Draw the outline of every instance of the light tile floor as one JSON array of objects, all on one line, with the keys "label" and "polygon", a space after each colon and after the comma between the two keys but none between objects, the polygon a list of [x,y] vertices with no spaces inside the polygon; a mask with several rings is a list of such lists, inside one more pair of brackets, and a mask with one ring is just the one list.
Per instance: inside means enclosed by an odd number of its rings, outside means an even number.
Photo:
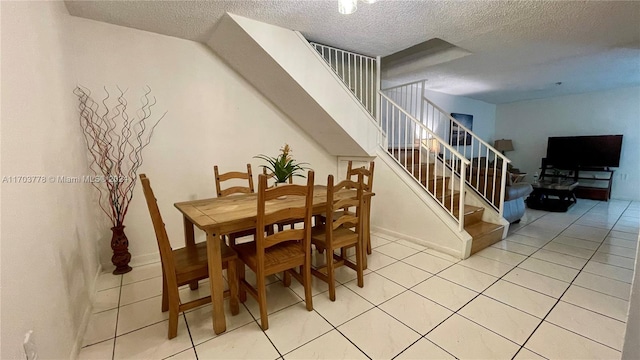
[{"label": "light tile floor", "polygon": [[[367,359],[424,359],[469,358],[497,359],[620,358],[626,324],[630,285],[638,239],[640,203],[619,201],[600,202],[580,199],[566,214],[528,210],[521,223],[513,225],[506,239],[462,261],[412,243],[379,233],[373,235],[374,252],[370,257],[364,288],[357,287],[354,272],[346,268],[339,268],[336,302],[329,301],[326,284],[314,280],[314,311],[309,312],[304,308],[302,287],[294,281],[291,288],[285,288],[277,277],[270,277],[268,291],[270,329],[264,333],[259,327],[257,303],[250,298],[237,316],[227,315],[227,331],[218,337],[213,333],[210,304],[180,315],[177,339],[167,340],[167,314],[160,311],[161,271],[159,263],[138,267],[123,276],[104,275],[100,277],[96,302],[79,359]],[[206,294],[209,284],[202,282],[199,290],[192,292],[187,288],[180,291],[184,298]]]}]

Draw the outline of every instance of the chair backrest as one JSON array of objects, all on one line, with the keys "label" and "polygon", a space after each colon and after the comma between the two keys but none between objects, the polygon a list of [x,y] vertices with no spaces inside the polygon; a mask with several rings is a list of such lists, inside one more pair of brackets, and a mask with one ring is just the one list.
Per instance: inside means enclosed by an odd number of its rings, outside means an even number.
[{"label": "chair backrest", "polygon": [[[304,220],[304,228],[284,230],[271,235],[265,235],[264,231],[256,231],[256,250],[258,262],[258,266],[264,268],[264,251],[268,248],[287,241],[298,241],[305,252],[310,250],[311,223],[313,204],[314,171],[309,171],[307,175],[307,185],[301,185],[290,184],[269,188],[267,186],[267,176],[263,174],[259,176],[257,207],[257,218],[256,229],[263,229],[267,226],[288,220]],[[296,206],[290,202],[304,196],[304,203]],[[285,196],[285,199],[277,199]]]},{"label": "chair backrest", "polygon": [[348,161],[347,175],[346,180],[354,180],[353,177],[357,177],[356,181],[360,181],[359,179],[361,178],[364,185],[364,190],[370,192],[372,191],[373,182],[374,168],[375,162],[371,161],[369,165],[369,169],[367,169],[363,166],[358,168],[352,168],[352,161]]},{"label": "chair backrest", "polygon": [[173,253],[159,209],[158,205],[149,181],[145,174],[140,174],[140,178],[142,185],[145,197],[151,218],[155,232],[161,258],[162,267],[167,281],[168,291],[175,291],[176,295],[178,291],[176,274]]},{"label": "chair backrest", "polygon": [[[263,174],[268,178],[266,179],[271,179],[275,177],[275,175],[274,173],[267,170],[267,168],[263,167]],[[290,176],[288,180],[289,185],[290,184],[293,184],[293,176]]]},{"label": "chair backrest", "polygon": [[[215,178],[216,188],[217,197],[224,197],[230,195],[239,193],[240,194],[254,193],[254,186],[252,174],[251,165],[247,164],[247,173],[239,172],[229,172],[222,174],[219,173],[218,166],[214,166],[214,174]],[[248,186],[233,186],[226,189],[221,189],[221,182],[233,179],[248,180]]]},{"label": "chair backrest", "polygon": [[[363,223],[361,219],[364,198],[363,195],[365,184],[364,186],[361,176],[358,182],[350,180],[344,180],[334,185],[334,180],[333,175],[329,175],[327,182],[326,229],[326,240],[329,245],[333,240],[333,231],[344,225],[348,227],[356,227],[356,233],[361,236]],[[346,209],[350,211],[341,211]]]}]

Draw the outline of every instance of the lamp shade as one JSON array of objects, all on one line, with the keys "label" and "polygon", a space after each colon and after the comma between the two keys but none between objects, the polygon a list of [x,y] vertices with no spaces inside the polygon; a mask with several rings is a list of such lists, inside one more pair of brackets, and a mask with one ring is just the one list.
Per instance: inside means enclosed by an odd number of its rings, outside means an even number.
[{"label": "lamp shade", "polygon": [[512,140],[508,139],[501,139],[495,141],[494,146],[496,150],[504,152],[505,151],[513,151],[514,149],[513,145]]}]

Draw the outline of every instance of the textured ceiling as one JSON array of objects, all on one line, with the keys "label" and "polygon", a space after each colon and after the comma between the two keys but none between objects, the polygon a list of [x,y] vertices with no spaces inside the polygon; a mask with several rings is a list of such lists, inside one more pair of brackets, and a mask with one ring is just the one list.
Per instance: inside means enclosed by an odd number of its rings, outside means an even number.
[{"label": "textured ceiling", "polygon": [[441,38],[473,54],[468,56],[436,65],[398,72],[384,83],[395,84],[421,79],[428,79],[428,88],[453,95],[461,95],[493,103],[499,103],[640,85],[640,1],[463,1],[406,1],[380,0],[373,4],[359,3],[357,12],[348,16],[337,13],[337,1],[233,1],[65,1],[69,12],[73,15],[206,43],[222,14],[229,12],[299,31],[309,40],[364,54],[385,56],[433,38]]}]

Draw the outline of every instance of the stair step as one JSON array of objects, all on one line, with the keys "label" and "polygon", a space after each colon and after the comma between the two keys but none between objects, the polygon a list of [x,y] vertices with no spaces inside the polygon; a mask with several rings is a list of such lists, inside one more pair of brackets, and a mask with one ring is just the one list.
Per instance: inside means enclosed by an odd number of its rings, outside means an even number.
[{"label": "stair step", "polygon": [[[464,220],[465,227],[480,222],[482,218],[484,211],[484,207],[479,207],[468,205],[464,205]],[[458,207],[456,206],[453,213],[456,218],[458,218],[458,210],[457,212]]]},{"label": "stair step", "polygon": [[439,176],[434,178],[425,179],[425,178],[420,179],[420,181],[430,192],[438,195],[438,196],[442,194],[443,189],[446,191],[449,187],[449,183],[450,177],[443,177]]},{"label": "stair step", "polygon": [[436,196],[435,196],[438,201],[442,201],[443,196],[444,198],[443,205],[448,209],[450,209],[451,203],[451,199],[453,196],[453,206],[454,208],[458,206],[459,202],[459,191],[457,190],[445,189],[444,195],[443,195],[440,190]]},{"label": "stair step", "polygon": [[427,176],[427,170],[428,168],[429,177],[433,177],[435,170],[434,171],[435,166],[435,163],[424,163],[416,164],[412,167],[410,163],[407,163],[407,167],[408,171],[413,173],[413,175],[417,178],[419,173],[421,178],[426,178]]},{"label": "stair step", "polygon": [[413,163],[417,165],[420,161],[420,148],[413,149],[409,148],[407,149],[388,149],[388,152],[402,164],[404,165],[405,163],[409,165]]},{"label": "stair step", "polygon": [[465,229],[473,238],[472,242],[471,255],[501,240],[504,227],[503,225],[496,224],[480,221],[470,225],[465,225]]}]

